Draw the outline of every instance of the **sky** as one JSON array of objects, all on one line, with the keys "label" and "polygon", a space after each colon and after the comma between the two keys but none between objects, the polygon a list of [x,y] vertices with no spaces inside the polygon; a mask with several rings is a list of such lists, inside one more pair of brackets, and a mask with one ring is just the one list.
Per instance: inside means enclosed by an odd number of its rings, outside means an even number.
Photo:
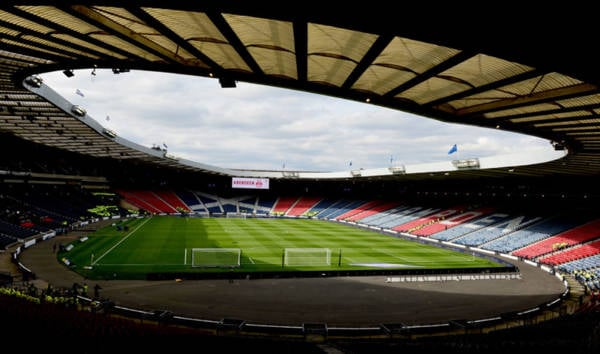
[{"label": "sky", "polygon": [[[111,70],[96,70],[96,75],[91,75],[92,70],[74,70],[74,76],[69,78],[60,71],[40,75],[45,83],[68,100],[85,108],[89,116],[127,140],[149,147],[157,145],[168,150],[171,155],[197,162],[225,168],[269,170],[290,170],[326,172],[361,168],[365,169],[445,161],[460,158],[470,158],[522,153],[534,156],[546,153],[553,148],[547,140],[493,129],[445,123],[432,119],[364,103],[288,89],[238,82],[236,88],[221,88],[217,79],[183,75],[133,70],[115,75]],[[447,154],[454,144],[458,146],[455,153]]]}]

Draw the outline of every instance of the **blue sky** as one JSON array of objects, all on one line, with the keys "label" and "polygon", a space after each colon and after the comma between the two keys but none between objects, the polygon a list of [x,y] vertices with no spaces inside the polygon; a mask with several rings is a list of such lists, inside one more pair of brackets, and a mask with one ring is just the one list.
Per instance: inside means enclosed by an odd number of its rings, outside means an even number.
[{"label": "blue sky", "polygon": [[[126,139],[148,147],[165,144],[170,154],[194,161],[227,168],[274,169],[317,171],[336,171],[354,168],[368,168],[387,167],[390,163],[403,165],[444,161],[448,159],[482,157],[518,153],[526,153],[535,156],[552,149],[550,143],[543,139],[491,129],[444,123],[431,119],[363,103],[287,89],[238,82],[236,88],[221,88],[217,79],[141,71],[113,74],[111,70],[97,70],[95,75],[91,75],[91,70],[75,70],[75,75],[69,79],[61,72],[41,74],[45,83],[72,102],[85,108],[90,116]],[[456,143],[459,150],[448,156],[448,151]]]}]

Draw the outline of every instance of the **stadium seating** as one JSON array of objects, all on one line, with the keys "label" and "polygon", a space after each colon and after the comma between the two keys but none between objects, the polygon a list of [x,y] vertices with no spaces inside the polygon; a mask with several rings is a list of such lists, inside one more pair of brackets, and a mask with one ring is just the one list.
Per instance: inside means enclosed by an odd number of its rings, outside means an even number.
[{"label": "stadium seating", "polygon": [[533,243],[543,240],[551,236],[572,228],[576,226],[578,222],[586,222],[579,220],[574,220],[572,216],[552,216],[543,219],[533,224],[528,225],[505,235],[500,239],[493,240],[482,247],[482,248],[503,253],[509,253]]},{"label": "stadium seating", "polygon": [[[322,199],[319,197],[315,197],[301,196],[286,212],[285,210],[285,215],[290,216],[301,216],[308,212],[312,207],[318,203]],[[280,204],[279,208],[283,207]]]},{"label": "stadium seating", "polygon": [[413,232],[413,234],[421,236],[429,236],[456,226],[457,225],[464,223],[472,219],[478,218],[491,212],[494,208],[489,208],[481,208],[469,210],[449,217],[439,221],[428,224]]},{"label": "stadium seating", "polygon": [[600,237],[600,219],[597,219],[582,225],[574,227],[565,231],[543,240],[524,247],[513,252],[513,255],[531,259],[563,249],[574,245],[583,243],[594,239]]},{"label": "stadium seating", "polygon": [[408,207],[398,202],[397,203],[398,206],[389,209],[383,210],[360,219],[360,223],[368,225],[376,226],[376,225],[385,223],[385,221],[391,219],[395,214],[404,209]]},{"label": "stadium seating", "polygon": [[458,237],[453,241],[457,244],[476,247],[480,247],[488,242],[492,241],[510,233],[542,219],[542,217],[536,216],[530,216],[520,215],[511,215],[505,218],[500,218],[500,221],[487,227],[483,227],[472,232],[466,234],[462,237]]},{"label": "stadium seating", "polygon": [[391,229],[402,232],[407,232],[411,233],[425,226],[459,213],[463,212],[467,208],[463,205],[459,205],[454,207],[444,209],[427,215],[421,218],[415,219],[409,222],[396,226]]},{"label": "stadium seating", "polygon": [[[159,213],[164,212],[160,208],[154,205],[150,202],[139,196],[137,191],[129,190],[131,191],[123,190],[116,190],[116,192],[123,196],[124,200],[128,203],[137,208],[151,213]],[[147,195],[149,193],[142,193]]]},{"label": "stadium seating", "polygon": [[380,200],[371,200],[359,205],[353,209],[349,210],[342,214],[335,217],[334,219],[336,220],[355,221],[354,217],[359,214],[364,212],[382,203]]},{"label": "stadium seating", "polygon": [[172,210],[179,211],[190,211],[191,209],[179,198],[175,192],[168,190],[154,190],[153,192],[158,198],[166,203]]},{"label": "stadium seating", "polygon": [[175,192],[178,197],[185,205],[189,210],[196,212],[203,212],[207,213],[208,212],[201,200],[191,191],[187,190],[177,190]]},{"label": "stadium seating", "polygon": [[277,199],[271,211],[274,215],[285,215],[295,204],[298,201],[299,197],[295,196],[284,196]]},{"label": "stadium seating", "polygon": [[460,237],[464,237],[470,233],[479,230],[485,230],[486,227],[502,222],[510,217],[508,214],[496,212],[476,219],[470,222],[461,224],[455,226],[431,235],[431,239],[436,239],[442,241],[449,241],[458,239]]},{"label": "stadium seating", "polygon": [[351,215],[345,217],[344,220],[351,222],[363,222],[364,219],[370,216],[376,215],[380,213],[391,209],[397,206],[399,202],[394,201],[390,202],[382,201],[377,200],[374,205],[368,205],[367,208],[360,207],[356,209],[358,212]]},{"label": "stadium seating", "polygon": [[366,203],[364,200],[341,200],[330,206],[327,210],[322,212],[318,214],[318,217],[327,219],[336,220],[340,216],[353,210]]},{"label": "stadium seating", "polygon": [[542,257],[537,260],[542,263],[555,266],[560,264],[593,256],[600,254],[600,240],[596,240],[588,243],[575,245],[568,249],[561,252],[558,252],[551,255]]}]

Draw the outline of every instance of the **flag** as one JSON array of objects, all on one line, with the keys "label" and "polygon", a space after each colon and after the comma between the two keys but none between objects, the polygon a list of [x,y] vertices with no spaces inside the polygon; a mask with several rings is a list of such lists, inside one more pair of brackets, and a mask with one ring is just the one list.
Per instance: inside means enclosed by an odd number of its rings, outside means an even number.
[{"label": "flag", "polygon": [[352,166],[352,161],[349,161],[349,166]]},{"label": "flag", "polygon": [[107,120],[105,121],[110,121],[110,118],[108,114],[105,119]]},{"label": "flag", "polygon": [[451,153],[457,152],[458,148],[457,150],[457,146],[455,143],[450,149],[448,152],[448,154],[453,154]]},{"label": "flag", "polygon": [[391,154],[390,159],[390,164],[394,163],[393,162],[393,157]]},{"label": "flag", "polygon": [[163,142],[163,146],[166,148],[168,148],[168,145],[167,147],[166,143]]},{"label": "flag", "polygon": [[285,169],[285,164],[286,166],[285,162],[283,162],[282,167],[282,169]]},{"label": "flag", "polygon": [[84,96],[83,92],[79,89],[78,90],[77,88],[75,93],[80,96],[83,97],[84,97]]}]

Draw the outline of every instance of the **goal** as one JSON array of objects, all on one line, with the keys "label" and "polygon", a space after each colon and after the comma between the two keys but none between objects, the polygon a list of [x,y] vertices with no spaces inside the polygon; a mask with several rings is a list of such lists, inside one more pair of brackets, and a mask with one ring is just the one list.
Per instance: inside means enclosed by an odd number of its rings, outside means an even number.
[{"label": "goal", "polygon": [[331,266],[331,250],[328,248],[284,248],[284,266]]},{"label": "goal", "polygon": [[192,267],[240,267],[241,253],[241,249],[237,248],[191,248],[191,263]]}]

